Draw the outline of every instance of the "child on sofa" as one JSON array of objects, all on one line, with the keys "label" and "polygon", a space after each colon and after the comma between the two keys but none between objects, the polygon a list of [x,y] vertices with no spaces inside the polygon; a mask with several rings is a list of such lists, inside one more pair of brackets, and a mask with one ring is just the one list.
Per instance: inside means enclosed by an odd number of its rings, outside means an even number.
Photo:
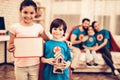
[{"label": "child on sofa", "polygon": [[92,49],[93,47],[97,45],[96,40],[95,33],[92,27],[90,27],[92,26],[88,27],[87,33],[88,35],[84,37],[85,41],[84,39],[83,46],[86,52],[86,63],[89,67],[90,66],[92,65],[91,63],[93,59],[94,63],[93,64],[95,66],[97,66],[98,65],[97,60],[98,58],[95,50]]}]

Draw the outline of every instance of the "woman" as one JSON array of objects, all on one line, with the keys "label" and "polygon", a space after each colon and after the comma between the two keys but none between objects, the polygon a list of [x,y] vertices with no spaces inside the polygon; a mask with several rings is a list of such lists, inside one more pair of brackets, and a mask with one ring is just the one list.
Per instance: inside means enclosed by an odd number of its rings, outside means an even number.
[{"label": "woman", "polygon": [[117,69],[116,70],[112,59],[112,57],[110,51],[110,36],[109,31],[105,29],[101,29],[101,28],[98,22],[97,21],[93,21],[92,24],[92,26],[96,33],[96,35],[98,46],[93,49],[102,53],[102,56],[106,63],[111,69],[114,74],[118,79],[119,80],[120,80],[120,74]]}]

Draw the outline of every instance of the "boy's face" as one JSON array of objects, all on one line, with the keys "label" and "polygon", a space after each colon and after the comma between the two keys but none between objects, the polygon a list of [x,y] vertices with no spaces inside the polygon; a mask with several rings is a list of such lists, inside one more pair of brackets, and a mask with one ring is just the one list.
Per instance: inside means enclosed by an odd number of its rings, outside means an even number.
[{"label": "boy's face", "polygon": [[21,20],[26,24],[31,24],[32,23],[34,18],[36,14],[35,10],[33,6],[24,6],[20,12]]},{"label": "boy's face", "polygon": [[89,27],[88,30],[88,35],[93,36],[95,33],[92,27]]},{"label": "boy's face", "polygon": [[61,26],[60,26],[57,28],[53,27],[55,28],[52,28],[52,33],[53,39],[58,39],[62,38],[64,33],[63,26],[62,24]]}]

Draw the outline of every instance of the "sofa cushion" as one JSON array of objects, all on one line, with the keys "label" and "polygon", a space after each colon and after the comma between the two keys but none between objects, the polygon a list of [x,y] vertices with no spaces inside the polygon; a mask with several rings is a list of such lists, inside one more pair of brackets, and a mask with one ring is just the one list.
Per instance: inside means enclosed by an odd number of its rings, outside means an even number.
[{"label": "sofa cushion", "polygon": [[[110,68],[108,67],[102,57],[101,53],[97,53],[98,57],[98,64],[100,65],[96,66],[87,66],[86,64],[85,53],[84,52],[80,54],[79,65],[78,63],[79,66],[73,71],[76,72],[111,72]],[[120,69],[120,52],[111,52],[112,57],[113,61],[115,64],[116,68]]]}]

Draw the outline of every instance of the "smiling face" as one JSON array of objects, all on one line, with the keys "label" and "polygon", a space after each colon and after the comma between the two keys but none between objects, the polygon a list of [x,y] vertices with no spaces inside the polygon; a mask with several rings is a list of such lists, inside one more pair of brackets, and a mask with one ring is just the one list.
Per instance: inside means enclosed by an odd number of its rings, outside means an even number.
[{"label": "smiling face", "polygon": [[86,29],[90,26],[90,22],[86,20],[82,23],[83,28]]},{"label": "smiling face", "polygon": [[94,24],[94,28],[98,33],[100,30],[100,24],[97,22],[95,22]]},{"label": "smiling face", "polygon": [[93,36],[95,33],[92,27],[88,27],[88,35]]},{"label": "smiling face", "polygon": [[62,24],[61,26],[57,27],[58,28],[54,27],[52,29],[52,33],[53,39],[58,39],[62,38],[64,33],[63,26]]},{"label": "smiling face", "polygon": [[22,23],[24,24],[28,24],[28,25],[33,23],[33,20],[36,14],[36,12],[33,6],[23,6],[21,12],[20,10],[20,15]]}]

